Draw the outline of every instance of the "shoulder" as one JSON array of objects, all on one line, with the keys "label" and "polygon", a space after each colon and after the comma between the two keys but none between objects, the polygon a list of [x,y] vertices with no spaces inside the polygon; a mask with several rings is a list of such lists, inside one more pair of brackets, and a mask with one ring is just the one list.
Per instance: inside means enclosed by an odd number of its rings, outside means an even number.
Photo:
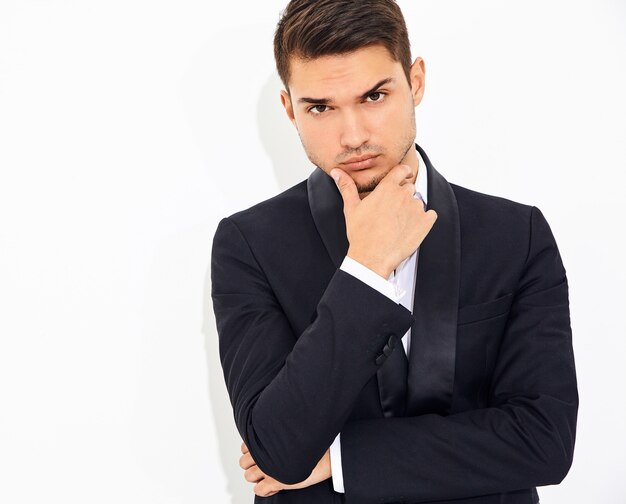
[{"label": "shoulder", "polygon": [[474,245],[493,250],[500,250],[514,256],[523,251],[530,254],[530,248],[534,247],[543,242],[549,242],[551,247],[556,247],[554,236],[546,218],[540,209],[534,205],[515,201],[502,197],[483,193],[454,184],[450,183],[457,201],[462,238]]},{"label": "shoulder", "polygon": [[476,285],[500,286],[503,293],[517,291],[525,285],[522,280],[530,265],[537,263],[536,258],[543,258],[544,264],[535,270],[538,276],[542,275],[543,267],[547,272],[550,261],[553,266],[558,264],[561,272],[563,271],[557,246],[548,224],[542,213],[536,206],[450,184],[458,204],[461,241],[462,273],[461,288],[469,297],[461,300],[465,305],[475,302],[468,293],[474,293]]},{"label": "shoulder", "polygon": [[533,232],[538,218],[544,221],[543,216],[537,207],[502,197],[484,193],[453,184],[449,184],[454,192],[458,204],[462,254],[466,259],[466,266],[473,265],[475,270],[484,272],[493,269],[499,271],[501,276],[508,271],[514,279],[521,272],[530,252]]},{"label": "shoulder", "polygon": [[223,218],[222,222],[229,221],[236,226],[243,235],[249,238],[259,236],[265,239],[270,239],[274,234],[279,232],[283,235],[293,227],[297,228],[304,223],[312,220],[308,204],[307,183],[306,179],[276,195]]},{"label": "shoulder", "polygon": [[450,183],[456,198],[462,227],[470,227],[477,232],[492,232],[499,229],[504,231],[509,230],[519,231],[529,227],[533,210],[533,205],[519,202],[499,196],[488,194]]}]

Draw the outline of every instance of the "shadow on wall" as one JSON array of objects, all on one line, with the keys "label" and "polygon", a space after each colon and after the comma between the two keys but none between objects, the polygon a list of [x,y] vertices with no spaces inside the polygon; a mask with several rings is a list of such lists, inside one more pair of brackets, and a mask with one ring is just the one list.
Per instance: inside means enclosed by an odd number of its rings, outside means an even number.
[{"label": "shadow on wall", "polygon": [[226,388],[220,361],[215,318],[213,313],[211,295],[210,268],[205,277],[203,325],[202,331],[204,336],[208,370],[209,400],[211,407],[222,469],[227,479],[227,486],[226,490],[230,496],[229,504],[251,504],[255,497],[252,484],[244,480],[244,471],[239,466],[238,460],[241,455],[240,449],[242,440],[235,425],[233,412]]},{"label": "shadow on wall", "polygon": [[259,137],[265,151],[271,160],[280,192],[307,178],[315,167],[307,158],[295,128],[290,121],[280,101],[280,90],[284,88],[277,73],[273,72],[261,89],[257,109],[257,125]]},{"label": "shadow on wall", "polygon": [[[267,40],[267,48],[255,44],[233,44],[228,51],[217,50],[225,45],[222,36],[210,37],[193,55],[181,83],[181,95],[185,118],[205,165],[205,169],[216,183],[221,182],[219,170],[223,172],[227,167],[216,166],[216,157],[232,156],[245,161],[237,166],[237,174],[253,185],[268,176],[266,165],[269,158],[279,193],[307,178],[315,166],[306,157],[295,127],[291,124],[280,101],[280,91],[283,87],[271,60],[266,57],[272,50],[271,41],[267,39],[267,27],[244,26],[227,34],[230,40]],[[230,98],[224,102],[216,103],[215,83],[221,80],[237,82],[232,86]],[[258,68],[248,68],[243,62],[267,60],[268,64],[262,71],[266,77],[260,77]],[[218,190],[226,201],[232,195],[232,191],[241,191],[235,184],[226,184]],[[249,95],[256,96],[256,122],[249,104]],[[268,158],[263,157],[258,147],[259,142]],[[259,160],[266,166],[258,169]],[[256,133],[257,139],[249,138]]]},{"label": "shadow on wall", "polygon": [[[227,479],[227,491],[230,496],[229,504],[251,504],[254,500],[253,484],[246,481],[238,463],[242,439],[236,428],[232,406],[227,392],[219,355],[218,338],[211,296],[210,263],[204,281],[202,332],[204,337],[208,374],[208,390],[222,469]],[[270,159],[280,192],[307,178],[314,168],[304,153],[296,130],[289,120],[280,101],[281,82],[275,70],[262,87],[251,90],[260,92],[257,103],[257,133],[264,150]],[[212,114],[212,105],[207,93],[217,68],[224,72],[236,75],[242,71],[235,62],[255,56],[250,54],[236,54],[224,52],[213,52],[218,40],[209,40],[194,57],[192,65],[183,82],[187,119],[195,135],[197,144],[204,156],[208,172],[215,168],[210,166],[212,148],[223,148],[219,138],[237,131],[235,124],[224,125],[221,131],[214,130],[216,122]],[[231,33],[233,37],[243,37],[250,40],[261,39],[248,27],[240,33]],[[255,174],[253,169],[245,175],[253,178]],[[223,188],[226,194],[232,186]],[[263,173],[259,171],[257,176],[262,177]]]}]

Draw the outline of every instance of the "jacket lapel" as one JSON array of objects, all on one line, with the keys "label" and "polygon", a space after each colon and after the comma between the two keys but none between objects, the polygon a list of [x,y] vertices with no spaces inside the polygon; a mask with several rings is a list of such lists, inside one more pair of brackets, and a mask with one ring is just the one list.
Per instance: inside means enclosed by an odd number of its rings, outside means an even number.
[{"label": "jacket lapel", "polygon": [[427,209],[434,209],[439,215],[433,227],[420,246],[413,309],[415,321],[411,329],[411,346],[410,350],[407,403],[407,417],[428,413],[449,413],[451,409],[455,367],[457,318],[460,278],[460,227],[457,201],[449,183],[433,167],[425,152],[415,144],[427,167],[428,198]]},{"label": "jacket lapel", "polygon": [[347,238],[343,208],[343,201],[340,193],[333,179],[317,166],[307,179],[307,188],[309,205],[315,225],[335,267],[339,268],[347,252],[349,244]]},{"label": "jacket lapel", "polygon": [[[411,352],[408,361],[402,345],[398,345],[377,372],[380,400],[385,417],[449,411],[452,393],[456,344],[456,320],[460,265],[460,242],[458,212],[455,197],[448,183],[432,166],[424,151],[416,144],[428,171],[428,208],[436,209],[438,216],[437,221],[420,247],[413,314],[416,320],[411,330]],[[315,225],[335,267],[339,268],[347,252],[349,244],[347,240],[342,198],[332,178],[317,166],[307,180],[308,201]]]}]

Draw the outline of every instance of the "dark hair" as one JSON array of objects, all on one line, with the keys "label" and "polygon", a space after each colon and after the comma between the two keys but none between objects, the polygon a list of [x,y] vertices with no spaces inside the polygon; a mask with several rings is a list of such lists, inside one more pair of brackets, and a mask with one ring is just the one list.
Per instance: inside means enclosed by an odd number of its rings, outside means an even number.
[{"label": "dark hair", "polygon": [[290,58],[314,59],[321,56],[343,54],[369,45],[380,44],[386,47],[393,59],[401,63],[409,84],[411,62],[410,45],[405,20],[399,7],[394,0],[291,0],[283,12],[276,28],[274,39],[274,53],[278,73],[287,91],[290,74]]}]

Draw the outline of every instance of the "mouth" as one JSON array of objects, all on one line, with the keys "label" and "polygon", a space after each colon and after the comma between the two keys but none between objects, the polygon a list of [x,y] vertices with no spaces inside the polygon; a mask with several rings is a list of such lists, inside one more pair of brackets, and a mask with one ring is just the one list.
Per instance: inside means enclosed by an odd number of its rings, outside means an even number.
[{"label": "mouth", "polygon": [[379,155],[366,155],[362,156],[356,157],[350,159],[345,162],[339,163],[343,166],[341,167],[350,170],[360,170],[370,168],[376,164],[376,161]]}]

